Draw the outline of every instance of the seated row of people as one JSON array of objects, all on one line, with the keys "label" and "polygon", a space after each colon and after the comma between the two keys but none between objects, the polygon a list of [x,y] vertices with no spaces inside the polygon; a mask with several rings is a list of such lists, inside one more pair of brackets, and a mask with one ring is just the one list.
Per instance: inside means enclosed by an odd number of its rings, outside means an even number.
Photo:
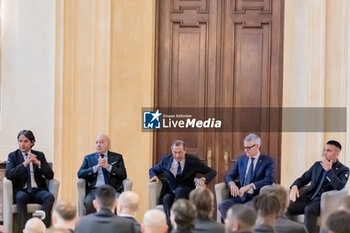
[{"label": "seated row of people", "polygon": [[[117,202],[113,188],[108,185],[97,187],[95,204],[98,212],[84,216],[80,219],[77,218],[75,206],[68,202],[63,201],[56,204],[53,209],[52,219],[53,227],[46,231],[46,227],[39,219],[35,218],[28,220],[25,226],[24,233],[65,233],[78,232],[90,233],[99,231],[108,233],[110,232],[119,233],[128,232],[132,233],[136,232],[149,233],[164,233],[168,232],[177,233],[210,233],[214,232],[221,233],[237,233],[241,232],[268,233],[308,233],[307,229],[301,224],[287,219],[284,215],[288,204],[287,198],[288,194],[286,189],[279,185],[271,185],[264,189],[263,194],[254,197],[252,201],[252,205],[236,204],[229,208],[224,225],[211,219],[214,211],[214,195],[210,190],[204,187],[197,188],[190,193],[190,199],[180,199],[175,201],[171,209],[170,217],[172,230],[168,227],[164,212],[156,209],[148,210],[144,215],[142,225],[135,224],[136,220],[131,218],[136,217],[136,212],[132,212],[130,219],[128,214],[121,214],[124,207],[120,202],[122,198],[124,203],[133,203],[138,194],[128,191],[128,195],[121,194]],[[345,233],[350,232],[350,210],[349,206],[350,200],[350,195],[340,201],[340,209],[329,216],[327,220],[327,229],[322,229],[321,233]],[[118,215],[113,214],[116,207]]]},{"label": "seated row of people", "polygon": [[[23,229],[26,219],[26,204],[32,202],[42,204],[42,208],[48,217],[54,202],[54,197],[47,190],[47,186],[44,178],[53,179],[53,173],[42,152],[31,150],[36,140],[31,130],[23,130],[17,135],[19,149],[9,154],[6,169],[6,177],[13,181],[14,195],[15,202],[18,206],[20,223]],[[349,174],[349,168],[339,162],[338,157],[342,147],[339,142],[332,140],[327,142],[323,154],[322,161],[315,162],[313,166],[292,184],[290,195],[291,204],[287,211],[287,216],[305,213],[305,224],[310,233],[316,232],[316,220],[320,210],[320,198],[322,193],[331,190],[341,190],[347,182]],[[257,134],[249,134],[244,139],[243,143],[245,154],[237,157],[237,161],[228,172],[225,178],[225,182],[230,189],[230,197],[219,204],[218,208],[223,218],[226,218],[227,210],[235,204],[242,204],[251,202],[253,198],[259,194],[262,187],[273,184],[275,177],[274,172],[275,168],[273,159],[267,155],[260,153],[261,139]],[[216,175],[216,171],[206,165],[197,157],[186,153],[186,146],[184,142],[176,139],[171,146],[172,153],[166,156],[158,163],[149,170],[150,181],[159,182],[159,175],[165,174],[165,188],[162,200],[167,219],[170,219],[170,210],[174,201],[184,198],[188,199],[191,191],[196,187],[210,182]],[[127,176],[122,155],[110,151],[110,138],[106,135],[100,135],[96,137],[95,146],[96,152],[86,156],[78,172],[78,177],[87,180],[87,190],[85,201],[86,214],[92,213],[96,211],[93,201],[96,195],[97,188],[104,185],[111,185],[114,189],[117,198],[123,190],[122,182]],[[305,195],[299,196],[299,189],[311,182]],[[49,218],[44,220],[47,226],[51,223]],[[196,178],[197,174],[202,174],[202,178]]]}]

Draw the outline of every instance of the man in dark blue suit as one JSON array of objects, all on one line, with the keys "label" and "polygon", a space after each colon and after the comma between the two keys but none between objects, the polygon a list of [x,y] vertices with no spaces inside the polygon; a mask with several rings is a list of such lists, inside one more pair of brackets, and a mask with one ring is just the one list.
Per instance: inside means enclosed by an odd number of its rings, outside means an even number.
[{"label": "man in dark blue suit", "polygon": [[110,145],[110,138],[106,135],[101,134],[96,137],[95,145],[96,153],[90,154],[85,156],[83,163],[81,167],[78,172],[78,177],[81,178],[86,179],[87,183],[87,188],[86,195],[84,203],[86,210],[86,215],[97,211],[96,210],[93,205],[93,201],[95,198],[95,192],[97,187],[104,185],[111,185],[115,189],[117,197],[123,190],[123,186],[122,181],[126,179],[127,175],[123,159],[121,154],[115,153],[109,151]]},{"label": "man in dark blue suit", "polygon": [[14,201],[16,202],[21,229],[23,229],[27,220],[27,203],[36,203],[41,204],[42,211],[45,211],[46,216],[44,221],[47,227],[50,225],[50,220],[51,212],[54,201],[54,197],[48,190],[46,179],[53,179],[54,173],[47,162],[43,153],[39,151],[31,150],[35,142],[34,134],[29,130],[21,130],[18,134],[17,138],[19,147],[16,151],[12,152],[8,155],[8,159],[6,167],[6,175],[7,179],[11,180],[13,184]]},{"label": "man in dark blue suit", "polygon": [[245,203],[251,201],[254,196],[258,195],[261,188],[266,185],[271,185],[274,181],[274,161],[269,157],[260,153],[261,138],[255,134],[248,134],[244,140],[244,149],[246,154],[238,157],[236,162],[232,168],[227,174],[225,178],[225,183],[230,187],[230,197],[219,204],[219,210],[224,220],[226,217],[227,211],[232,205]]},{"label": "man in dark blue suit", "polygon": [[[325,148],[324,147],[322,160],[315,162],[311,168],[307,171],[291,185],[290,199],[291,201],[286,215],[291,218],[294,215],[305,214],[305,225],[309,232],[309,233],[313,233],[317,232],[317,218],[320,214],[320,201],[322,193],[332,190],[340,190],[344,188],[348,180],[349,174],[349,168],[339,162],[338,157],[341,150],[341,144],[335,140],[331,140],[326,143]],[[306,185],[311,182],[311,183],[304,195],[300,196],[299,193],[299,189]]]},{"label": "man in dark blue suit", "polygon": [[[159,182],[158,175],[164,173],[166,177],[168,188],[165,192],[166,193],[163,197],[163,202],[164,210],[167,216],[168,221],[170,214],[170,209],[174,201],[181,198],[189,199],[189,193],[194,189],[196,185],[202,185],[211,181],[216,175],[216,171],[210,168],[200,161],[201,160],[197,157],[186,153],[186,147],[184,142],[180,140],[175,140],[171,146],[172,154],[167,156],[163,157],[161,161],[149,170],[150,182],[154,181]],[[197,173],[203,174],[204,177],[194,180]]]}]

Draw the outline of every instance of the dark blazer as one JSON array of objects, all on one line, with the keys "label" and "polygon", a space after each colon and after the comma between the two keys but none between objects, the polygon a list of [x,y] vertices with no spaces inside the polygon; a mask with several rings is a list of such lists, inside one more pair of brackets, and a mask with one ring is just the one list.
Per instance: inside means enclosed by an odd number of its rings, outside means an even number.
[{"label": "dark blazer", "polygon": [[[13,188],[14,192],[16,192],[21,189],[23,189],[27,182],[28,171],[26,167],[23,165],[24,159],[21,151],[18,148],[16,151],[9,153],[6,168],[6,175],[7,179],[11,180],[13,184]],[[47,162],[44,154],[39,151],[31,150],[31,153],[36,155],[41,164],[41,169],[33,163],[34,174],[34,178],[37,184],[38,188],[45,189],[47,190],[47,184],[46,179],[53,179],[54,175],[52,170]]]},{"label": "dark blazer", "polygon": [[216,176],[216,171],[210,168],[200,161],[198,157],[191,155],[185,153],[185,164],[181,175],[178,181],[171,172],[170,170],[173,159],[173,155],[168,155],[162,158],[161,161],[149,170],[149,174],[150,178],[160,174],[165,173],[166,178],[170,189],[173,191],[179,186],[182,186],[194,189],[195,187],[194,179],[197,173],[203,174],[206,179],[208,183]]},{"label": "dark blazer", "polygon": [[129,219],[119,217],[115,215],[109,210],[105,209],[101,209],[99,212],[90,214],[82,217],[76,225],[75,233],[99,233],[97,232],[104,233],[135,233],[133,222]]},{"label": "dark blazer", "polygon": [[253,232],[254,233],[276,233],[275,229],[270,226],[262,224],[255,226],[255,228]]},{"label": "dark blazer", "polygon": [[[337,160],[332,166],[332,169],[326,172],[326,176],[325,180],[329,181],[323,190],[323,192],[334,190],[340,190],[344,188],[348,180],[349,176],[349,168],[344,165]],[[299,189],[304,186],[311,182],[311,183],[306,192],[307,197],[311,197],[317,189],[318,180],[321,176],[321,172],[324,170],[322,166],[320,161],[316,161],[313,165],[309,170],[304,173],[301,177],[294,181],[294,183],[290,186],[296,185]]]},{"label": "dark blazer", "polygon": [[[256,188],[254,191],[253,196],[258,195],[261,187],[273,184],[275,178],[274,171],[274,161],[269,157],[265,155],[260,154],[259,158],[253,173],[252,184],[253,182]],[[247,155],[242,155],[237,158],[237,161],[226,175],[225,179],[225,183],[228,185],[230,181],[234,181],[239,188],[243,185],[249,158]]]},{"label": "dark blazer", "polygon": [[[110,173],[108,173],[110,179],[111,185],[115,188],[116,192],[122,192],[123,188],[122,181],[126,179],[127,175],[123,159],[121,154],[116,153],[108,151],[108,163],[112,165],[112,169]],[[87,192],[91,191],[94,188],[97,181],[98,172],[94,173],[93,171],[93,167],[98,164],[98,154],[96,153],[85,155],[83,163],[80,168],[78,172],[78,178],[86,179],[87,183]]]},{"label": "dark blazer", "polygon": [[135,233],[141,233],[141,227],[140,223],[138,223],[136,219],[132,217],[126,216],[120,216],[120,217],[128,219],[130,219],[133,223],[135,229]]},{"label": "dark blazer", "polygon": [[277,233],[308,233],[307,229],[306,229],[305,225],[302,224],[288,219],[286,216],[282,216],[277,219],[275,228]]},{"label": "dark blazer", "polygon": [[211,220],[197,219],[195,223],[195,227],[194,230],[191,231],[194,233],[225,233],[225,229],[224,224],[219,223],[215,221]]}]

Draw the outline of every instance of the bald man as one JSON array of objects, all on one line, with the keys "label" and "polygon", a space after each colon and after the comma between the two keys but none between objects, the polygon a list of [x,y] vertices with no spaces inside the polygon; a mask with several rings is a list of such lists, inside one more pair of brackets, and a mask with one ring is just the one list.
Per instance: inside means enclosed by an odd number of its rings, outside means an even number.
[{"label": "bald man", "polygon": [[86,214],[92,213],[96,211],[92,203],[95,197],[95,191],[97,187],[104,185],[111,185],[115,189],[117,198],[123,190],[122,180],[126,179],[127,175],[122,155],[120,154],[109,151],[111,144],[110,139],[107,135],[101,134],[96,137],[95,146],[96,152],[85,156],[83,163],[78,172],[78,178],[86,179],[87,183],[87,188],[86,195],[84,203],[86,210]]},{"label": "bald man", "polygon": [[143,222],[141,226],[141,232],[144,233],[167,233],[168,231],[168,227],[165,213],[162,211],[156,209],[152,209],[147,211],[146,211],[144,215]]},{"label": "bald man", "polygon": [[136,214],[138,210],[139,206],[139,201],[140,199],[138,194],[134,192],[130,191],[124,191],[119,197],[117,207],[117,212],[118,216],[132,220],[134,225],[135,231],[137,233],[141,233],[140,228],[141,228],[139,223],[137,222],[136,218]]},{"label": "bald man", "polygon": [[46,231],[46,227],[45,225],[39,218],[33,217],[26,222],[25,227],[23,230],[23,233],[45,233]]}]

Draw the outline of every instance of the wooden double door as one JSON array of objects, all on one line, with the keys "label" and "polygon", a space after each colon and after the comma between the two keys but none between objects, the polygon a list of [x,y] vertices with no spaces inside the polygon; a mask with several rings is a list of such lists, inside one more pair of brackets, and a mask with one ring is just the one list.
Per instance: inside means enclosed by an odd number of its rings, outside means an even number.
[{"label": "wooden double door", "polygon": [[[155,108],[176,108],[180,107],[204,109],[216,109],[221,120],[232,124],[232,130],[213,130],[193,132],[180,131],[168,132],[155,131],[154,138],[153,162],[157,163],[163,155],[170,152],[171,142],[175,139],[181,139],[185,141],[188,153],[196,154],[219,173],[213,183],[218,183],[223,181],[226,171],[232,166],[238,155],[244,153],[242,149],[243,139],[250,131],[238,127],[245,124],[253,126],[254,132],[261,136],[262,142],[261,151],[268,154],[276,160],[276,182],[280,179],[281,129],[281,118],[278,110],[282,105],[283,26],[284,0],[157,0],[156,29],[155,98]],[[253,108],[253,114],[236,114],[240,111],[245,111]],[[276,108],[277,114],[270,114],[266,109]]]}]

